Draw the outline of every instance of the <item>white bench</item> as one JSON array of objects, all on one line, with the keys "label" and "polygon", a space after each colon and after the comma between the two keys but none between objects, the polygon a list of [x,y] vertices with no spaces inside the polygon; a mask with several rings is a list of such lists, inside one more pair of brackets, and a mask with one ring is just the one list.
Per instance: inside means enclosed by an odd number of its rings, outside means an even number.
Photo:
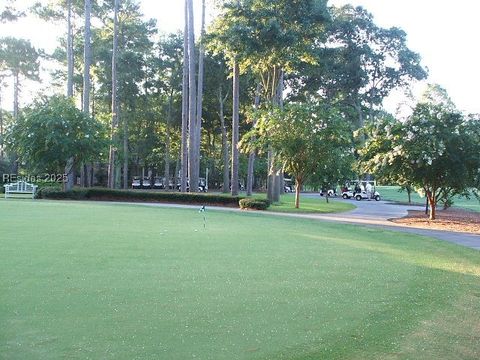
[{"label": "white bench", "polygon": [[5,191],[5,199],[9,198],[7,197],[12,197],[12,195],[19,194],[31,194],[32,200],[35,196],[35,193],[38,186],[36,185],[31,184],[24,181],[20,181],[13,183],[4,185]]}]

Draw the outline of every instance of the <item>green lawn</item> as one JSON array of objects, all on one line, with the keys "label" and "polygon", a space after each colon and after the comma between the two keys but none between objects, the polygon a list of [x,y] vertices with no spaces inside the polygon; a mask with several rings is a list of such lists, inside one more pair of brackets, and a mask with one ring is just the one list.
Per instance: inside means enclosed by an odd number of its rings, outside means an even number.
[{"label": "green lawn", "polygon": [[131,205],[57,201],[0,200],[0,359],[10,359],[292,359],[478,359],[480,355],[480,252],[423,237],[365,228],[246,212],[207,211],[207,228],[203,229],[203,214],[195,210],[162,208]]},{"label": "green lawn", "polygon": [[[279,203],[273,204],[268,208],[268,211],[278,212],[303,213],[334,213],[343,212],[355,209],[355,205],[348,202],[340,201],[329,199],[329,203],[327,203],[324,197],[320,197],[317,192],[316,197],[308,197],[301,195],[300,200],[300,205],[299,210],[295,208],[295,194],[286,194],[281,196],[281,200]],[[266,194],[257,194],[256,197],[261,198],[266,198]]]},{"label": "green lawn", "polygon": [[[406,203],[408,202],[408,196],[405,191],[401,192],[397,191],[400,189],[398,186],[377,186],[377,190],[381,195],[383,200],[387,200]],[[458,197],[458,196],[454,198],[454,207],[458,207],[480,212],[480,202],[474,197],[467,199],[463,197]],[[425,204],[425,198],[421,198],[416,192],[412,192],[412,202],[421,204]]]}]

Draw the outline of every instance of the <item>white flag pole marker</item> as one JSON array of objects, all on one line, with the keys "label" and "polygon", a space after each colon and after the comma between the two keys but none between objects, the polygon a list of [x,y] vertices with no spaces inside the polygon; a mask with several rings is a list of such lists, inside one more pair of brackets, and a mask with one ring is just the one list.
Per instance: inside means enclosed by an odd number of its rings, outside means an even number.
[{"label": "white flag pole marker", "polygon": [[199,213],[203,213],[204,227],[205,230],[206,226],[206,208],[204,204],[199,210]]}]

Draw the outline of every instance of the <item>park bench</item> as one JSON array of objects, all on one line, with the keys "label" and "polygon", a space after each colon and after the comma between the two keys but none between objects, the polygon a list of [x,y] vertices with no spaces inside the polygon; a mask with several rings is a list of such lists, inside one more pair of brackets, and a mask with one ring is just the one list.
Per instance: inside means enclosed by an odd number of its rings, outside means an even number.
[{"label": "park bench", "polygon": [[35,194],[37,187],[37,185],[35,185],[28,183],[24,181],[20,181],[13,183],[4,185],[5,191],[5,199],[9,198],[7,197],[12,197],[12,195],[22,194],[31,194],[32,200],[35,196]]}]

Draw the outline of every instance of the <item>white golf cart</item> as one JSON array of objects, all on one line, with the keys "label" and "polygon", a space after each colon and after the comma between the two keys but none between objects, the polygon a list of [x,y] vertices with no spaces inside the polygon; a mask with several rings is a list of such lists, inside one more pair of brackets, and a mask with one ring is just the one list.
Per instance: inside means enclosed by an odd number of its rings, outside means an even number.
[{"label": "white golf cart", "polygon": [[295,188],[294,181],[291,179],[284,178],[284,192],[287,193],[291,193],[295,191]]},{"label": "white golf cart", "polygon": [[131,184],[132,189],[140,189],[142,188],[141,181],[139,177],[134,177],[132,180],[132,186]]},{"label": "white golf cart", "polygon": [[[199,178],[198,185],[198,191],[201,192],[208,192],[208,185],[205,178]],[[187,177],[187,184],[186,191],[188,192],[190,191],[190,187],[189,180]],[[181,189],[181,184],[182,183],[178,182],[176,187],[179,192]]]},{"label": "white golf cart", "polygon": [[365,200],[371,200],[380,201],[381,199],[380,194],[376,190],[376,181],[372,181],[364,180],[362,181],[359,180],[355,181],[351,181],[347,182],[345,186],[342,189],[342,199],[349,199],[353,198],[358,201]]},{"label": "white golf cart", "polygon": [[326,191],[325,189],[321,189],[319,193],[319,195],[323,197],[323,196],[328,195],[330,197],[335,197],[337,196],[336,189],[330,189]]},{"label": "white golf cart", "polygon": [[156,189],[165,189],[165,178],[163,177],[155,177],[154,179],[153,188]]}]

